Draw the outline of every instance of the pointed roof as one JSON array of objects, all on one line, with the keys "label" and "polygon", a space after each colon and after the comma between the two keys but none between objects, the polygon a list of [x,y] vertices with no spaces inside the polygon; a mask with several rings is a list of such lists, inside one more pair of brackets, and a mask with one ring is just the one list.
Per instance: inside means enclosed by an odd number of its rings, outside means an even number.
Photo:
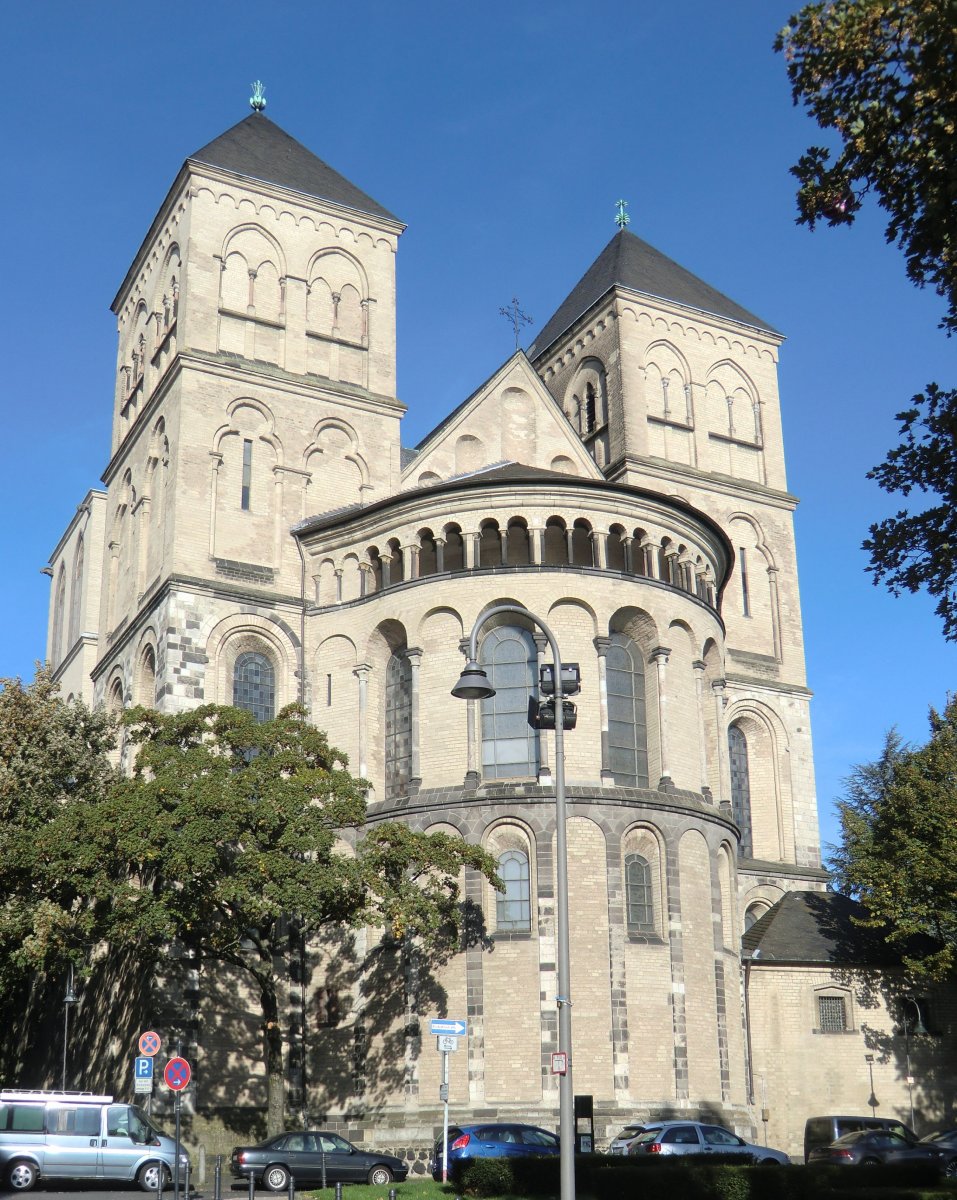
[{"label": "pointed roof", "polygon": [[236,174],[275,184],[358,211],[397,222],[396,217],[261,113],[255,112],[191,155],[189,160],[221,168]]},{"label": "pointed roof", "polygon": [[579,318],[616,286],[661,299],[773,333],[778,331],[627,230],[622,228],[610,241],[537,337],[527,353],[532,360],[545,350]]}]

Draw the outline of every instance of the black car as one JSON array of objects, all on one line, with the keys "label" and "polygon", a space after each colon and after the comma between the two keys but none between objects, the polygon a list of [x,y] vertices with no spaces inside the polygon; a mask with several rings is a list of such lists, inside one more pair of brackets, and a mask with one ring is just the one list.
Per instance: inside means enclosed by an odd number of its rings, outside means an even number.
[{"label": "black car", "polygon": [[889,1129],[877,1130],[862,1130],[846,1134],[826,1147],[815,1147],[809,1152],[808,1162],[812,1164],[819,1163],[853,1165],[880,1165],[922,1162],[941,1163],[941,1150],[932,1144],[919,1142]]},{"label": "black car", "polygon": [[255,1146],[235,1146],[230,1157],[233,1176],[247,1178],[251,1175],[268,1190],[279,1192],[287,1190],[291,1175],[298,1184],[322,1185],[324,1176],[327,1184],[367,1182],[377,1186],[383,1186],[394,1180],[401,1182],[407,1178],[408,1166],[404,1161],[393,1155],[359,1149],[337,1134],[326,1131],[299,1131],[283,1133]]},{"label": "black car", "polygon": [[952,1178],[957,1177],[957,1129],[951,1129],[927,1135],[920,1139],[921,1143],[936,1149],[940,1153],[943,1172],[948,1177]]}]

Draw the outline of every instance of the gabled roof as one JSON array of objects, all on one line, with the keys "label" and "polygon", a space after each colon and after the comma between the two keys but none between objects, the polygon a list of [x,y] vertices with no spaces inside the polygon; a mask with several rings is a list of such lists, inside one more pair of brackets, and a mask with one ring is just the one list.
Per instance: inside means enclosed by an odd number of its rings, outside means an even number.
[{"label": "gabled roof", "polygon": [[545,350],[580,317],[616,286],[661,299],[773,333],[778,333],[772,327],[627,230],[622,229],[615,235],[536,338],[527,355],[532,360]]},{"label": "gabled roof", "polygon": [[255,112],[191,155],[189,160],[215,166],[240,175],[272,183],[355,210],[396,221],[396,217],[262,114]]},{"label": "gabled roof", "polygon": [[742,951],[754,961],[855,966],[900,966],[902,953],[887,944],[886,931],[859,926],[854,919],[866,916],[865,908],[855,900],[833,892],[793,891],[788,893],[745,933],[742,939]]}]

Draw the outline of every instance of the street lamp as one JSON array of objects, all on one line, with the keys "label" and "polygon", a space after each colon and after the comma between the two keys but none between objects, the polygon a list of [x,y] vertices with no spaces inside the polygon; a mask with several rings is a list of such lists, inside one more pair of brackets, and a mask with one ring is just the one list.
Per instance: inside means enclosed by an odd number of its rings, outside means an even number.
[{"label": "street lamp", "polygon": [[865,1054],[865,1060],[868,1066],[870,1085],[870,1095],[867,1103],[872,1109],[872,1116],[876,1117],[876,1112],[879,1102],[876,1096],[874,1088],[874,1076],[873,1072],[874,1054]]},{"label": "street lamp", "polygon": [[[914,1077],[911,1072],[910,1051],[910,1033],[906,1013],[902,1015],[902,1030],[905,1042],[906,1083],[908,1088],[910,1110],[911,1130],[916,1133],[916,1127],[913,1094]],[[922,1020],[922,1016],[919,1004],[915,997],[907,995],[902,998],[904,1002],[912,1004],[917,1012],[917,1020],[912,1032],[916,1035],[926,1035],[928,1031]]]},{"label": "street lamp", "polygon": [[546,623],[527,609],[517,605],[498,605],[481,614],[474,624],[469,638],[468,661],[451,694],[462,699],[486,699],[496,694],[486,673],[478,664],[477,638],[480,630],[491,618],[507,613],[524,617],[540,628],[548,640],[554,664],[555,740],[555,759],[557,922],[558,1027],[559,1053],[564,1055],[565,1070],[559,1077],[560,1129],[560,1200],[575,1200],[574,1151],[574,1099],[572,1071],[569,920],[563,725],[564,680],[560,653],[554,635]]},{"label": "street lamp", "polygon": [[65,1092],[67,1077],[67,1060],[69,1028],[70,1005],[77,1003],[77,997],[74,988],[74,967],[72,961],[68,967],[68,973],[64,996],[64,1025],[61,1087]]}]

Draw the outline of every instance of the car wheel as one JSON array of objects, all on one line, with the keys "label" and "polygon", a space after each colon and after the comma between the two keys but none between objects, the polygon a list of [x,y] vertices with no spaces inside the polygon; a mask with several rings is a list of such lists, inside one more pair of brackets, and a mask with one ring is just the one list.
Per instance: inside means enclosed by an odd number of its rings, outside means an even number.
[{"label": "car wheel", "polygon": [[776,1159],[768,1157],[759,1160],[759,1165],[764,1166],[779,1166],[782,1164]]},{"label": "car wheel", "polygon": [[945,1164],[943,1170],[944,1177],[953,1178],[957,1177],[957,1156],[948,1160]]},{"label": "car wheel", "polygon": [[33,1187],[37,1179],[37,1169],[32,1163],[25,1161],[16,1161],[9,1167],[7,1178],[11,1189],[15,1191],[27,1191]]},{"label": "car wheel", "polygon": [[159,1190],[161,1178],[164,1189],[169,1186],[172,1177],[168,1168],[160,1163],[155,1162],[145,1164],[139,1171],[137,1175],[137,1183],[141,1190],[148,1192],[155,1192]]},{"label": "car wheel", "polygon": [[263,1184],[269,1190],[275,1192],[279,1192],[287,1190],[290,1178],[289,1171],[283,1166],[279,1164],[274,1164],[267,1167],[263,1174]]},{"label": "car wheel", "polygon": [[880,1162],[878,1159],[871,1157],[863,1159],[860,1166],[879,1166]]},{"label": "car wheel", "polygon": [[392,1181],[393,1175],[389,1168],[381,1164],[375,1166],[369,1171],[368,1178],[369,1184],[373,1186],[384,1186]]}]

